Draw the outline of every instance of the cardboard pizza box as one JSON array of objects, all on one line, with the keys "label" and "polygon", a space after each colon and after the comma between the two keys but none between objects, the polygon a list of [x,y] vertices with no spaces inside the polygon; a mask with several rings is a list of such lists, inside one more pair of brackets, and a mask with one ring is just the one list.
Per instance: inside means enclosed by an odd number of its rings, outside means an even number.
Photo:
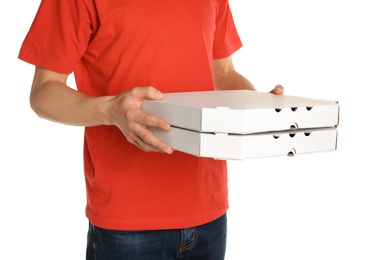
[{"label": "cardboard pizza box", "polygon": [[187,130],[173,127],[171,131],[167,132],[160,129],[154,128],[153,131],[161,140],[170,145],[175,149],[195,156],[229,160],[238,160],[277,156],[293,156],[297,154],[331,151],[336,150],[337,138],[337,128],[323,128],[310,131],[298,130],[293,130],[277,132],[269,132],[245,135],[213,133],[205,133]]},{"label": "cardboard pizza box", "polygon": [[159,138],[177,150],[197,156],[221,159],[242,159],[293,154],[307,153],[336,150],[337,140],[337,127],[339,123],[339,105],[337,101],[333,101],[258,92],[246,90],[230,90],[226,91],[209,91],[166,93],[163,101],[145,100],[141,107],[143,111],[157,116],[169,122],[172,126],[172,130],[168,132],[155,128],[150,128]]}]

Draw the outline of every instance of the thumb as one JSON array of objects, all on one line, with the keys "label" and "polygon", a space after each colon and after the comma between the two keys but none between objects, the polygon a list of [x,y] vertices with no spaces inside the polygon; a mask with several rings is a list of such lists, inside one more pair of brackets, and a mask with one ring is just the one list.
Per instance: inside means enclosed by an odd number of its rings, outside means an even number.
[{"label": "thumb", "polygon": [[149,87],[144,87],[140,88],[140,92],[138,93],[138,97],[141,99],[160,100],[164,99],[164,95],[162,92],[155,88],[151,86],[147,86]]},{"label": "thumb", "polygon": [[273,90],[272,90],[269,92],[277,95],[282,95],[284,93],[284,89],[282,85],[276,85]]}]

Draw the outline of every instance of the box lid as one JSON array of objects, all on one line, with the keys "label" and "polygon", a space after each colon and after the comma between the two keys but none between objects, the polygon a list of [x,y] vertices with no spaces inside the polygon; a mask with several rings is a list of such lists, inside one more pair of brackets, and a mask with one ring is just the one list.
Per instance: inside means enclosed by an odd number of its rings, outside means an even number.
[{"label": "box lid", "polygon": [[225,133],[243,134],[287,130],[292,128],[297,129],[332,127],[337,127],[339,119],[339,105],[337,101],[333,101],[301,97],[282,95],[245,90],[228,90],[224,91],[210,91],[165,93],[165,99],[161,101],[151,100],[145,100],[141,107],[144,112],[152,114],[165,120],[173,126],[200,132]]}]

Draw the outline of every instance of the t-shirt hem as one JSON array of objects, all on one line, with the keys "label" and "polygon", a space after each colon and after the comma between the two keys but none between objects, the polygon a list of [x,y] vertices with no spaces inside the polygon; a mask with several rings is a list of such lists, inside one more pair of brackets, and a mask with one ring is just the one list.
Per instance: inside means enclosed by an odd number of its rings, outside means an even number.
[{"label": "t-shirt hem", "polygon": [[88,219],[93,225],[104,229],[119,230],[159,230],[176,229],[189,228],[205,224],[210,222],[224,215],[228,211],[228,206],[207,213],[191,217],[176,219],[163,219],[135,220],[106,219],[97,217],[90,213],[91,212],[86,211],[86,215]]}]

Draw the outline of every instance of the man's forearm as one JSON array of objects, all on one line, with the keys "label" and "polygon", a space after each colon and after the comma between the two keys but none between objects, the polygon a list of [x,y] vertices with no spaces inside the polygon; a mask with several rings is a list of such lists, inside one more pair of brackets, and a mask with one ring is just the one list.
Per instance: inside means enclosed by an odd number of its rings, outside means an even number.
[{"label": "man's forearm", "polygon": [[46,80],[39,86],[34,87],[31,92],[30,101],[31,106],[38,116],[53,121],[69,125],[84,126],[92,126],[105,124],[109,124],[105,105],[110,97],[90,97],[67,86],[62,82],[54,80]]},{"label": "man's forearm", "polygon": [[255,88],[249,80],[235,70],[233,63],[232,57],[231,56],[221,59],[217,59],[213,60],[212,67],[214,84],[216,90],[227,90],[242,89],[255,90]]},{"label": "man's forearm", "polygon": [[216,90],[228,90],[241,89],[256,90],[252,83],[246,78],[236,71],[232,71],[224,77],[220,78],[220,79],[216,85]]}]

